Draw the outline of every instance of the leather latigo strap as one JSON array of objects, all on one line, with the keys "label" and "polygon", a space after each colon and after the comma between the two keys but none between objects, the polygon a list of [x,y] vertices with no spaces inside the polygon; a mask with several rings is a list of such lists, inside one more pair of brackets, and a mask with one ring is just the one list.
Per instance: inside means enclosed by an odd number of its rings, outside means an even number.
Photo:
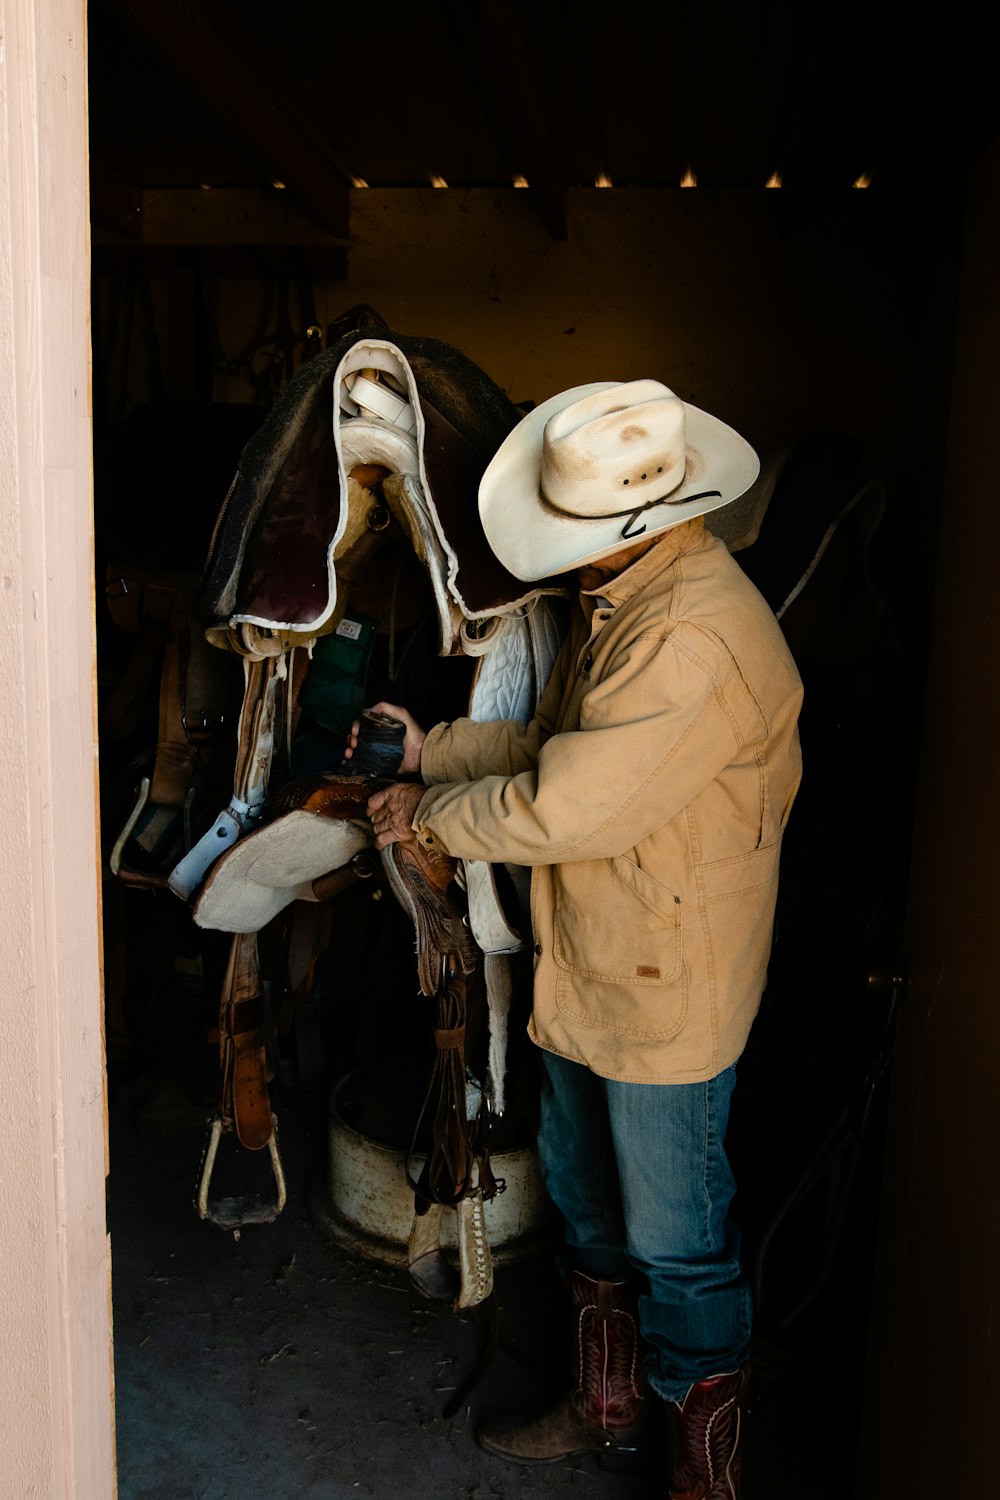
[{"label": "leather latigo strap", "polygon": [[263,1031],[263,989],[260,978],[256,933],[234,936],[220,1000],[219,1036],[221,1077],[220,1117],[225,1130],[234,1129],[241,1145],[256,1151],[267,1145],[272,1135],[272,1118],[268,1090],[269,1073]]},{"label": "leather latigo strap", "polygon": [[[241,1144],[256,1151],[269,1143],[273,1129],[268,1088],[268,1073],[263,1027],[263,989],[260,976],[256,933],[234,935],[220,998],[219,1025],[221,1088],[219,1113],[225,1129],[234,1129]],[[241,722],[233,793],[252,809],[264,801],[272,751],[275,713],[276,675],[273,661],[247,663],[245,669],[246,688]]]},{"label": "leather latigo strap", "polygon": [[465,1026],[467,1011],[467,982],[448,958],[448,968],[436,998],[435,1052],[428,1091],[415,1127],[412,1154],[422,1127],[429,1118],[430,1140],[424,1165],[417,1181],[408,1173],[408,1179],[415,1192],[417,1211],[430,1202],[457,1204],[467,1195],[472,1185],[475,1160],[469,1133],[466,1103]]},{"label": "leather latigo strap", "polygon": [[435,1054],[427,1093],[416,1123],[410,1154],[412,1160],[422,1129],[429,1128],[430,1140],[422,1170],[415,1181],[408,1168],[408,1179],[414,1189],[418,1214],[432,1203],[455,1205],[480,1188],[487,1197],[496,1191],[483,1148],[474,1139],[468,1116],[466,1063],[469,1051],[470,984],[479,979],[480,957],[469,931],[464,901],[454,879],[459,862],[413,841],[389,845],[383,852],[383,866],[391,889],[413,920],[416,933],[419,983],[422,993],[435,1000]]}]

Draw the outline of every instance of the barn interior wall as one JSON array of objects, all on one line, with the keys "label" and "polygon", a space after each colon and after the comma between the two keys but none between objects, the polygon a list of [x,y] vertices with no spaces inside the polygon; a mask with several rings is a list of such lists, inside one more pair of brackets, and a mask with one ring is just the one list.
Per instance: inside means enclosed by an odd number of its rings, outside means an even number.
[{"label": "barn interior wall", "polygon": [[392,326],[435,334],[463,346],[514,398],[539,400],[573,383],[651,374],[747,430],[762,444],[781,442],[818,422],[875,436],[897,421],[904,318],[888,266],[877,265],[870,242],[879,222],[860,193],[809,212],[779,194],[750,190],[719,192],[643,189],[611,191],[571,191],[568,240],[554,241],[537,221],[523,192],[370,191],[354,193],[349,278],[323,292],[329,311],[358,300],[373,303]]},{"label": "barn interior wall", "polygon": [[[809,198],[780,190],[572,189],[568,201],[568,238],[555,241],[540,221],[528,193],[517,190],[365,189],[352,192],[347,276],[313,283],[316,319],[322,329],[347,308],[366,302],[396,331],[439,338],[462,349],[518,402],[543,400],[555,391],[592,380],[653,376],[739,428],[767,456],[812,429],[847,432],[861,440],[871,470],[911,492],[921,530],[932,544],[945,432],[958,217],[953,205],[888,202],[871,190]],[[211,395],[222,402],[255,399],[248,368],[260,370],[261,356],[233,370],[269,315],[251,276],[211,278],[210,309],[215,360]],[[184,270],[149,278],[168,395],[182,398],[192,391],[192,332]],[[116,407],[141,399],[150,382],[148,352],[137,336]],[[98,287],[98,309],[110,296],[106,277]]]},{"label": "barn interior wall", "polygon": [[[1000,830],[1000,799],[993,767],[1000,715],[995,683],[998,639],[994,562],[1000,539],[996,508],[1000,313],[996,268],[1000,240],[1000,142],[983,155],[971,174],[945,485],[946,524],[942,530],[915,835],[904,986],[896,1045],[860,1494],[867,1498],[894,1492],[911,1496],[996,1494],[1000,1478],[995,1401],[997,1345],[995,1309],[1000,1295],[1000,1201],[993,1186],[1000,1127],[993,1103],[1000,1037],[995,935],[998,882],[995,849]],[[938,1419],[943,1391],[957,1419],[961,1442]],[[888,1442],[885,1433],[905,1429],[923,1434],[919,1444]]]},{"label": "barn interior wall", "polygon": [[[813,198],[756,190],[579,190],[569,193],[567,240],[553,240],[524,191],[371,189],[352,193],[350,244],[345,278],[313,281],[313,313],[321,331],[357,304],[368,304],[397,332],[440,339],[466,352],[517,402],[539,402],[556,391],[592,380],[654,376],[743,431],[765,458],[816,429],[849,434],[861,442],[866,470],[886,480],[915,542],[916,567],[932,572],[946,434],[960,215],[916,203],[888,203],[872,191]],[[268,386],[261,374],[276,352],[273,340],[242,358],[274,323],[275,300],[252,275],[203,270],[195,251],[148,261],[148,317],[136,306],[128,339],[118,288],[98,264],[96,324],[110,334],[98,351],[98,415],[118,415],[155,396],[237,403],[260,401]],[[210,317],[213,360],[207,379],[192,309],[200,298]],[[843,1337],[854,1383],[863,1358],[853,1326],[867,1315],[863,1308]],[[880,880],[878,835],[870,834],[868,884]],[[854,955],[844,943],[828,965],[839,972]],[[209,513],[221,503],[225,484],[204,496]],[[292,296],[289,314],[302,334],[302,308]],[[852,893],[851,912],[864,903]]]}]

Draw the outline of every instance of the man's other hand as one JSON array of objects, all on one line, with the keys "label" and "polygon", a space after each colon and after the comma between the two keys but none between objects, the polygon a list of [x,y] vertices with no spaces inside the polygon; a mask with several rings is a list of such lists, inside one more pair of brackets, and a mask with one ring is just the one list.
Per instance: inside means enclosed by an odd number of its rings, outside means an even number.
[{"label": "man's other hand", "polygon": [[[419,774],[421,753],[426,734],[406,709],[383,701],[370,706],[373,711],[388,715],[403,722],[405,729],[403,744],[403,758],[398,768],[398,774]],[[360,720],[355,720],[352,724],[346,740],[344,756],[345,761],[349,761],[357,748],[360,725]]]}]

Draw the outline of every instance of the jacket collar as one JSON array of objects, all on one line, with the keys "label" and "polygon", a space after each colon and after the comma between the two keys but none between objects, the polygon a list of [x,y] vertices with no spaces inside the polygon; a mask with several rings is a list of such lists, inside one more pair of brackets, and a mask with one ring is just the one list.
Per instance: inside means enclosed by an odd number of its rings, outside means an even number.
[{"label": "jacket collar", "polygon": [[648,583],[673,563],[679,555],[692,550],[703,543],[704,535],[704,519],[699,516],[683,522],[667,531],[657,543],[619,574],[605,580],[595,588],[580,592],[582,599],[605,600],[613,607],[618,608],[644,589]]}]

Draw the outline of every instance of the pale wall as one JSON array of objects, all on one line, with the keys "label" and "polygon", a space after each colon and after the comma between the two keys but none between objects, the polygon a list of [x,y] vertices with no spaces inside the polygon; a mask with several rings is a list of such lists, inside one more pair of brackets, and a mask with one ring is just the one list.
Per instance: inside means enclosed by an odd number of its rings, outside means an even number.
[{"label": "pale wall", "polygon": [[0,0],[0,597],[2,731],[0,735],[0,1082],[3,1103],[0,1144],[0,1496],[52,1500],[109,1500],[114,1493],[108,1245],[104,1222],[105,1129],[95,807],[96,745],[93,693],[92,508],[90,450],[84,7],[81,0]]}]

